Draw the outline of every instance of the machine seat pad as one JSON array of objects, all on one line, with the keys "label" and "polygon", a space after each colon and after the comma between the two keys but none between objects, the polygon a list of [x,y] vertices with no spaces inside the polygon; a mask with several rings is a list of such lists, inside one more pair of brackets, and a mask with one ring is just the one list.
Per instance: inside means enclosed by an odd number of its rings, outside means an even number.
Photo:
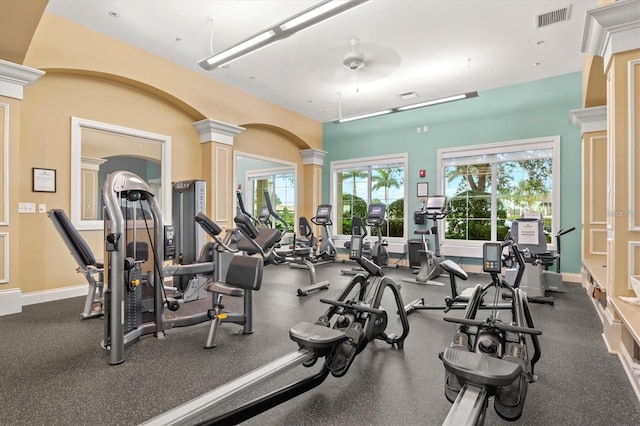
[{"label": "machine seat pad", "polygon": [[416,229],[415,231],[414,229],[414,234],[419,235],[431,235],[431,231],[428,229]]},{"label": "machine seat pad", "polygon": [[439,264],[441,268],[447,272],[447,273],[452,274],[461,279],[466,280],[468,279],[468,274],[458,265],[451,260],[447,259]]},{"label": "machine seat pad", "polygon": [[[261,228],[255,239],[255,241],[265,252],[269,250],[277,243],[281,240],[282,234],[280,230],[269,228]],[[247,236],[243,235],[238,242],[237,247],[239,250],[244,251],[251,255],[257,253],[255,246],[249,241]]]},{"label": "machine seat pad", "polygon": [[204,287],[206,291],[214,293],[218,293],[234,297],[240,297],[244,295],[244,290],[235,286],[231,286],[223,282],[215,281],[207,283]]},{"label": "machine seat pad", "polygon": [[503,386],[511,383],[522,373],[522,368],[520,364],[493,357],[479,353],[467,351],[446,347],[441,357],[446,370],[470,383],[482,386]]},{"label": "machine seat pad", "polygon": [[297,256],[305,256],[307,257],[311,255],[312,251],[312,247],[295,247],[293,250],[293,254]]},{"label": "machine seat pad", "polygon": [[250,290],[259,290],[261,286],[264,264],[263,258],[259,257],[237,255],[233,257],[228,266],[225,281],[227,285]]},{"label": "machine seat pad", "polygon": [[306,322],[303,322],[296,325],[289,330],[290,338],[298,344],[302,348],[314,350],[330,348],[348,338],[344,332],[320,325]]}]

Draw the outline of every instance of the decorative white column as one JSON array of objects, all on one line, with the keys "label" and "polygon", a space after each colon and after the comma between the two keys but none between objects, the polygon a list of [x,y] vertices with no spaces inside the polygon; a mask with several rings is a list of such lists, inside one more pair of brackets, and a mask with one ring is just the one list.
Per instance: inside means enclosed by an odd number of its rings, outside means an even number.
[{"label": "decorative white column", "polygon": [[210,119],[205,119],[192,124],[200,134],[200,140],[203,145],[203,172],[207,182],[208,214],[223,228],[233,228],[232,218],[233,212],[233,143],[234,137],[244,131],[242,127]]},{"label": "decorative white column", "polygon": [[0,60],[0,96],[4,96],[21,100],[23,99],[23,88],[39,79],[45,72],[40,70],[16,64],[2,60]]},{"label": "decorative white column", "polygon": [[311,217],[315,216],[318,207],[322,202],[322,175],[324,160],[328,152],[318,149],[306,149],[300,151],[303,161],[303,174],[304,178],[302,203],[298,204],[302,206],[303,210],[298,216],[304,216]]},{"label": "decorative white column", "polygon": [[[19,265],[15,262],[10,263],[10,249],[17,253],[19,246],[19,218],[9,221],[9,210],[12,205],[17,206],[19,185],[18,179],[9,180],[10,176],[19,176],[18,169],[19,165],[17,161],[20,141],[19,103],[11,99],[22,100],[24,93],[23,88],[33,83],[44,75],[43,71],[2,60],[0,60],[0,173],[3,177],[4,184],[0,187],[0,249],[0,316],[22,312],[22,292],[17,279],[15,284],[10,281],[10,276],[17,277]],[[17,109],[18,114],[11,114],[12,109]]]}]

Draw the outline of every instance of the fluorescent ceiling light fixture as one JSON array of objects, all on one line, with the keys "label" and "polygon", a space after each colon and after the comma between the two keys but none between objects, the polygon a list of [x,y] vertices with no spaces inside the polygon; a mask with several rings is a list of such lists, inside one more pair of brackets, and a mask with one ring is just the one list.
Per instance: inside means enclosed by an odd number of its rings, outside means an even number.
[{"label": "fluorescent ceiling light fixture", "polygon": [[344,1],[330,0],[326,0],[316,5],[246,39],[228,49],[206,58],[199,61],[199,65],[206,70],[211,70],[222,66],[232,62],[282,39],[334,17],[366,2],[370,0],[350,0]]},{"label": "fluorescent ceiling light fixture", "polygon": [[268,45],[278,40],[271,40],[277,35],[274,30],[270,29],[249,38],[224,51],[210,57],[199,62],[200,66],[206,69],[212,69],[223,65],[231,61],[239,58]]},{"label": "fluorescent ceiling light fixture", "polygon": [[308,28],[318,23],[347,11],[369,0],[353,0],[343,1],[327,0],[290,18],[279,25],[280,29],[285,32],[294,29],[298,31]]},{"label": "fluorescent ceiling light fixture", "polygon": [[470,98],[478,96],[477,92],[471,92],[469,93],[462,94],[441,98],[432,100],[410,105],[403,106],[396,109],[399,111],[403,111],[432,105],[454,101],[464,99]]},{"label": "fluorescent ceiling light fixture", "polygon": [[338,122],[341,123],[367,118],[387,114],[393,112],[392,108],[387,110],[383,110],[375,112],[360,115],[346,118],[339,119]]},{"label": "fluorescent ceiling light fixture", "polygon": [[333,121],[335,123],[342,123],[355,120],[372,117],[385,114],[403,111],[432,105],[470,98],[478,97],[477,91],[441,98],[420,103],[389,109],[369,113],[357,116],[340,119]]}]

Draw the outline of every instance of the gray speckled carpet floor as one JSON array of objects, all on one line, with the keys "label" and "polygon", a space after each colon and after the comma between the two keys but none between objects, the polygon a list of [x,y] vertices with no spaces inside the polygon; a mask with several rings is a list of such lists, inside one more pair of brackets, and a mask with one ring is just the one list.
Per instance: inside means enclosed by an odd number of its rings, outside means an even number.
[{"label": "gray speckled carpet floor", "polygon": [[[208,323],[168,331],[165,339],[144,337],[126,349],[126,362],[117,366],[108,366],[108,354],[100,347],[104,323],[102,319],[80,320],[83,297],[24,307],[23,313],[0,317],[0,351],[2,371],[0,382],[0,425],[132,425],[140,423],[296,349],[288,334],[289,328],[301,321],[315,321],[327,308],[317,299],[335,297],[351,278],[340,274],[345,265],[334,264],[317,267],[317,278],[330,280],[331,288],[302,298],[296,296],[296,289],[308,281],[308,272],[281,265],[265,267],[262,289],[255,294],[254,335],[242,335],[238,325],[222,324],[215,349],[203,350]],[[374,341],[357,357],[347,375],[338,379],[330,376],[319,387],[246,422],[257,425],[439,425],[445,419],[451,405],[443,395],[444,369],[437,355],[450,341],[457,326],[443,321],[444,312],[423,310],[410,314],[410,333],[401,352],[380,341]],[[602,326],[584,289],[576,284],[567,284],[567,293],[555,294],[555,306],[531,304],[535,326],[541,330],[542,359],[537,365],[538,382],[530,384],[523,416],[514,425],[640,425],[640,405],[617,357],[608,353],[601,336]],[[441,303],[448,288],[402,283],[402,294],[405,302],[424,296],[429,303]],[[300,367],[264,386],[264,391],[272,390],[274,383],[284,383],[309,374],[310,370]],[[414,277],[407,268],[385,271],[391,278]],[[490,406],[485,425],[505,424]],[[488,281],[486,276],[472,275],[462,286]],[[399,328],[397,320],[390,314],[390,329]],[[382,303],[389,312],[395,311],[389,304]]]}]

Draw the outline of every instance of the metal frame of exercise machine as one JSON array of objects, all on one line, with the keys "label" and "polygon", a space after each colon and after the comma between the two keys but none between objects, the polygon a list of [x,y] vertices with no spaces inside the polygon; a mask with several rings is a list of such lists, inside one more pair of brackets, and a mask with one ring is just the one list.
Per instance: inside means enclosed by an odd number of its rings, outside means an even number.
[{"label": "metal frame of exercise machine", "polygon": [[[289,336],[298,345],[298,349],[241,377],[147,421],[144,425],[236,424],[249,419],[320,385],[331,373],[335,378],[345,375],[357,355],[372,341],[377,339],[401,350],[409,331],[409,323],[402,307],[402,300],[398,287],[391,278],[384,276],[381,268],[362,256],[362,237],[357,235],[351,238],[350,258],[357,261],[365,272],[352,278],[337,300],[319,299],[331,306],[315,323],[301,322],[290,329]],[[325,358],[319,372],[241,405],[230,411],[220,413],[221,408],[255,389],[260,385],[300,365],[312,367],[321,358]],[[384,292],[388,289],[392,290],[402,326],[402,335],[386,334],[387,312],[380,305]]]},{"label": "metal frame of exercise machine", "polygon": [[[520,288],[525,291],[530,302],[539,303],[554,304],[554,298],[546,295],[547,292],[565,292],[560,267],[560,237],[576,229],[573,227],[559,230],[555,235],[556,245],[556,252],[548,252],[544,226],[544,219],[540,213],[534,214],[527,214],[513,221],[509,234],[521,252],[526,265]],[[514,281],[515,269],[507,269],[505,278],[509,283]],[[555,261],[557,270],[547,270]]]},{"label": "metal frame of exercise machine", "polygon": [[[296,292],[298,296],[305,296],[313,292],[329,288],[330,284],[328,280],[316,281],[316,271],[312,256],[312,247],[296,247],[295,242],[290,250],[279,250],[276,248],[272,250],[270,258],[271,262],[277,264],[287,262],[300,264],[304,265],[304,269],[307,269],[309,274],[309,285],[303,287],[299,287]],[[288,225],[280,215],[275,210],[271,202],[271,197],[266,187],[264,190],[264,197],[268,214],[277,221],[283,224],[284,229],[281,233],[281,237],[288,232]],[[242,213],[246,215],[244,208],[244,204],[240,203],[240,209]],[[246,232],[249,226],[245,225],[243,234],[247,235]],[[253,234],[253,230],[248,233]],[[238,200],[241,201],[241,195]],[[293,256],[289,259],[287,256]]]},{"label": "metal frame of exercise machine", "polygon": [[[415,234],[421,235],[423,243],[423,250],[417,250],[420,257],[420,268],[415,279],[404,278],[403,281],[411,283],[432,285],[437,286],[443,286],[444,284],[432,280],[438,277],[444,272],[440,265],[445,259],[440,250],[440,244],[438,226],[438,220],[444,219],[448,213],[446,210],[447,200],[446,196],[437,195],[428,197],[420,212],[415,212],[414,215],[420,215],[433,222],[433,227],[424,230],[420,229],[415,231]],[[426,240],[426,235],[434,235],[434,250],[429,250]]]},{"label": "metal frame of exercise machine", "polygon": [[50,209],[47,214],[76,262],[77,266],[76,272],[83,274],[88,282],[88,290],[83,311],[81,317],[84,319],[99,317],[104,314],[104,265],[102,261],[96,260],[95,255],[86,241],[74,226],[65,211],[61,209]]},{"label": "metal frame of exercise machine", "polygon": [[439,356],[445,367],[445,395],[453,404],[443,424],[448,426],[459,425],[483,425],[489,400],[494,396],[494,408],[501,418],[511,421],[517,420],[522,415],[528,383],[538,380],[533,368],[542,355],[537,336],[543,333],[534,327],[526,296],[518,286],[525,267],[522,257],[515,247],[518,270],[513,287],[500,277],[502,262],[502,253],[505,246],[510,245],[512,241],[501,243],[485,243],[483,247],[483,270],[491,274],[494,291],[494,306],[504,290],[511,294],[511,322],[503,322],[497,308],[493,309],[490,316],[484,320],[476,320],[479,307],[487,289],[477,285],[462,318],[444,317],[445,321],[461,324],[451,343]]},{"label": "metal frame of exercise machine", "polygon": [[[161,265],[164,261],[170,259],[175,252],[175,238],[173,226],[165,226],[159,205],[150,188],[138,175],[125,171],[111,173],[105,182],[103,193],[105,213],[105,331],[103,347],[109,351],[109,364],[119,364],[125,361],[125,348],[144,335],[152,334],[158,338],[163,338],[166,330],[204,322],[210,319],[207,311],[174,318],[165,318],[165,308],[173,311],[179,309],[183,301],[168,296],[164,283],[164,277],[199,274],[213,274],[216,268],[212,260],[186,265]],[[138,240],[138,225],[143,224],[150,249],[153,272],[143,279],[141,260],[127,256],[126,247],[131,245],[135,247]],[[152,288],[152,321],[142,322],[142,287]],[[207,257],[210,246],[206,244],[202,251],[203,257]]]}]

